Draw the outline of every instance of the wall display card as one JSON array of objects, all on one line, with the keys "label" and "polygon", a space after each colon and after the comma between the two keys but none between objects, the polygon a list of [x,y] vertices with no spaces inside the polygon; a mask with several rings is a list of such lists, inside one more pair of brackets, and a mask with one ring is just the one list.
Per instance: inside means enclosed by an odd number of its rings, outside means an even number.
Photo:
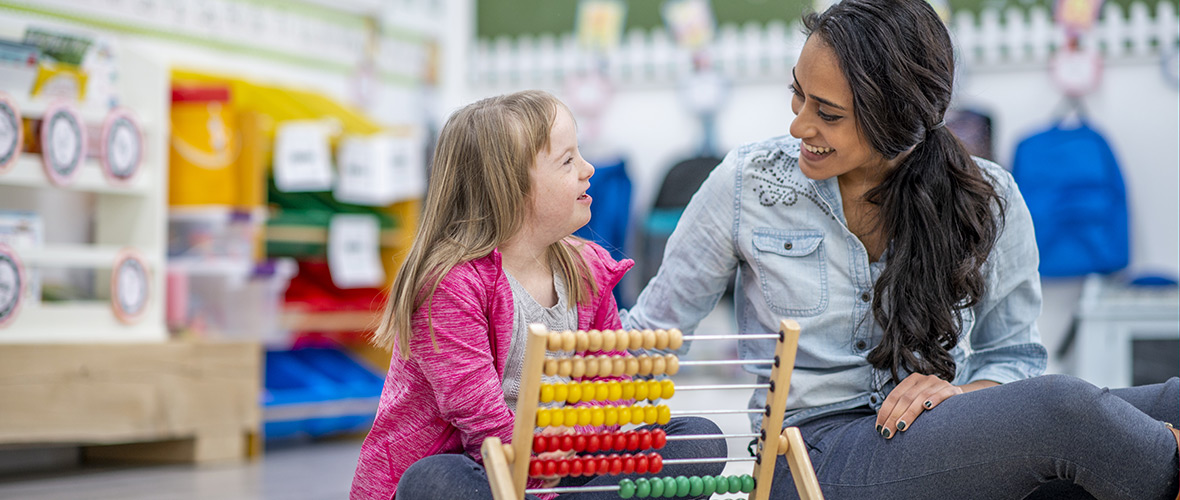
[{"label": "wall display card", "polygon": [[4,328],[14,320],[22,301],[24,283],[24,275],[23,266],[19,258],[11,248],[4,244],[0,243],[0,328]]},{"label": "wall display card", "polygon": [[111,301],[113,310],[117,318],[125,324],[130,324],[139,320],[145,311],[150,295],[150,274],[146,263],[143,258],[133,251],[123,251],[117,258],[112,270],[111,283]]},{"label": "wall display card", "polygon": [[426,187],[424,157],[420,141],[417,134],[404,135],[381,134],[365,137],[348,137],[341,142],[337,156],[340,176],[333,195],[340,201],[365,205],[383,206],[400,201],[422,197]]},{"label": "wall display card", "polygon": [[385,281],[385,274],[380,255],[379,240],[380,229],[378,220],[374,216],[355,214],[342,214],[333,216],[329,228],[328,257],[329,269],[333,283],[340,289],[376,287],[382,286]]},{"label": "wall display card", "polygon": [[414,133],[400,136],[386,135],[374,137],[379,160],[387,165],[393,182],[393,195],[390,200],[391,203],[413,199],[424,198],[426,189],[426,175],[425,156],[421,139],[416,128]]},{"label": "wall display card", "polygon": [[1050,69],[1052,80],[1065,95],[1073,97],[1083,96],[1097,89],[1101,81],[1103,69],[1103,62],[1101,57],[1095,52],[1083,49],[1070,49],[1066,47],[1054,54],[1050,61]]},{"label": "wall display card", "polygon": [[330,125],[322,121],[291,120],[279,124],[276,134],[274,153],[274,172],[276,187],[281,191],[290,192],[328,191],[332,189],[333,175],[330,147]]},{"label": "wall display card", "polygon": [[1065,31],[1068,37],[1077,37],[1091,31],[1098,18],[1104,0],[1056,0],[1054,4],[1054,19]]},{"label": "wall display card", "polygon": [[580,0],[577,7],[576,20],[577,39],[581,45],[592,50],[609,51],[617,47],[621,39],[626,13],[626,4],[621,0]]},{"label": "wall display card", "polygon": [[665,21],[677,44],[690,51],[695,51],[703,48],[713,41],[715,29],[715,22],[709,0],[668,0],[663,5],[661,10]]},{"label": "wall display card", "polygon": [[69,184],[86,157],[86,129],[77,112],[67,105],[58,103],[48,107],[41,122],[40,139],[43,164],[47,175],[52,183],[59,186],[64,186]]},{"label": "wall display card", "polygon": [[0,90],[0,174],[6,171],[15,161],[19,157],[23,143],[23,133],[22,120],[19,108],[9,95]]},{"label": "wall display card", "polygon": [[130,112],[124,109],[116,109],[110,113],[104,122],[102,130],[102,140],[100,146],[100,161],[104,173],[109,181],[118,184],[130,182],[138,172],[143,154],[144,141],[142,133],[137,121]]}]

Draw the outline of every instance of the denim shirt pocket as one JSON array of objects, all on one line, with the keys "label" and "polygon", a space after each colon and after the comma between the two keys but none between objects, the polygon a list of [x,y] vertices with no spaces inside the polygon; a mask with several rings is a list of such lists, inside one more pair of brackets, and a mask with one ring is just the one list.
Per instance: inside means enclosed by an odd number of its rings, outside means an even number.
[{"label": "denim shirt pocket", "polygon": [[753,246],[760,284],[767,303],[776,313],[793,316],[814,316],[826,310],[828,303],[828,288],[822,230],[782,230],[770,228],[756,228],[753,232]]}]

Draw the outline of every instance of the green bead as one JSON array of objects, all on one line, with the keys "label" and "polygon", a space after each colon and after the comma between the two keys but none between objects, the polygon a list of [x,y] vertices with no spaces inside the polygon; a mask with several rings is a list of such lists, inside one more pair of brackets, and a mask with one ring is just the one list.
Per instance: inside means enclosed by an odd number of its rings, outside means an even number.
[{"label": "green bead", "polygon": [[734,475],[728,477],[728,489],[729,493],[737,493],[741,491],[741,486],[742,482],[740,476]]},{"label": "green bead", "polygon": [[632,480],[628,479],[623,479],[618,483],[619,488],[618,493],[621,498],[628,499],[633,497],[636,491],[636,485]]},{"label": "green bead", "polygon": [[755,482],[752,476],[747,474],[741,476],[741,492],[745,493],[749,493],[753,491],[755,486]]},{"label": "green bead", "polygon": [[697,497],[701,496],[704,490],[704,484],[701,478],[697,476],[693,476],[688,478],[690,483],[689,496]]},{"label": "green bead", "polygon": [[690,488],[690,483],[689,479],[685,476],[682,475],[675,478],[676,483],[677,487],[677,495],[675,496],[681,497],[688,496]]},{"label": "green bead", "polygon": [[706,497],[713,495],[715,493],[717,484],[715,476],[705,476],[701,479],[703,484],[703,488],[702,495]]},{"label": "green bead", "polygon": [[676,478],[669,476],[663,478],[664,486],[664,498],[674,498],[677,494],[677,483]]},{"label": "green bead", "polygon": [[664,490],[664,483],[659,477],[653,478],[649,481],[650,485],[650,497],[655,498],[662,497]]},{"label": "green bead", "polygon": [[636,487],[636,498],[648,498],[651,493],[651,486],[647,478],[640,478],[635,481]]},{"label": "green bead", "polygon": [[727,476],[721,475],[715,476],[716,482],[716,493],[721,494],[728,493],[728,484]]}]

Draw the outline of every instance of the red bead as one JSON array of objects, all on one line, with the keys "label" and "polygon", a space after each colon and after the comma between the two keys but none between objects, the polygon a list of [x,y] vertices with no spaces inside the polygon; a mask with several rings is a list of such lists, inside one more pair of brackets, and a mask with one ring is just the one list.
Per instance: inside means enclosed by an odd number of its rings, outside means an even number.
[{"label": "red bead", "polygon": [[639,436],[639,448],[637,449],[643,450],[650,449],[652,446],[653,440],[651,432],[647,430],[643,430],[638,432]]},{"label": "red bead", "polygon": [[546,451],[547,441],[546,437],[538,434],[534,436],[533,445],[533,451],[536,453],[542,453]]},{"label": "red bead", "polygon": [[610,469],[611,460],[608,456],[600,454],[597,458],[596,462],[596,468],[597,474],[608,474]]},{"label": "red bead", "polygon": [[588,457],[580,457],[579,461],[581,461],[583,465],[583,474],[587,476],[592,476],[596,475],[597,471],[597,461],[595,457]]},{"label": "red bead", "polygon": [[665,446],[667,437],[666,433],[663,429],[657,429],[652,432],[652,436],[653,440],[652,447],[656,449],[661,449]]},{"label": "red bead", "polygon": [[656,453],[649,454],[649,473],[654,474],[658,474],[662,469],[663,465],[663,461],[662,456]]},{"label": "red bead", "polygon": [[626,450],[627,437],[625,432],[619,432],[615,434],[613,441],[613,446],[612,448],[616,451],[621,451]]},{"label": "red bead", "polygon": [[555,476],[557,473],[557,465],[556,461],[552,460],[545,460],[544,469],[544,476]]},{"label": "red bead", "polygon": [[569,460],[561,460],[557,462],[557,475],[561,477],[565,477],[570,475],[571,471],[571,466]]},{"label": "red bead", "polygon": [[560,438],[560,446],[559,451],[565,451],[572,450],[574,446],[572,436],[567,435]]},{"label": "red bead", "polygon": [[570,475],[576,477],[583,475],[584,471],[584,466],[583,461],[575,457],[569,460],[570,468]]},{"label": "red bead", "polygon": [[636,463],[635,472],[638,474],[647,474],[649,471],[649,457],[645,455],[638,455],[634,458]]},{"label": "red bead", "polygon": [[596,433],[591,435],[588,437],[585,452],[590,453],[594,453],[598,452],[601,448],[601,439],[600,435]]},{"label": "red bead", "polygon": [[631,474],[635,472],[636,468],[636,459],[628,453],[623,456],[623,461],[622,472],[625,474]]},{"label": "red bead", "polygon": [[618,475],[622,472],[623,468],[623,460],[616,454],[612,454],[610,461],[610,475]]},{"label": "red bead", "polygon": [[631,450],[638,450],[640,446],[640,441],[639,437],[637,433],[633,431],[629,431],[626,433],[627,437],[627,445],[626,449]]},{"label": "red bead", "polygon": [[542,475],[544,465],[542,460],[533,460],[529,463],[529,475],[533,477],[537,477]]},{"label": "red bead", "polygon": [[573,450],[580,453],[585,451],[587,444],[588,438],[584,435],[576,435],[573,440]]}]

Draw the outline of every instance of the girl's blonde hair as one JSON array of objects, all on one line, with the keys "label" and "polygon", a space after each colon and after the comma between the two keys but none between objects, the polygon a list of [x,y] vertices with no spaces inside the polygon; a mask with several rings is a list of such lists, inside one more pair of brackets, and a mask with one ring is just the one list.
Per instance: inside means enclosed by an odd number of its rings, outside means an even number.
[{"label": "girl's blonde hair", "polygon": [[[568,111],[564,104],[547,92],[533,90],[483,99],[461,109],[452,115],[442,129],[436,146],[421,223],[408,255],[395,278],[381,324],[373,335],[373,343],[386,349],[396,346],[401,356],[409,359],[412,315],[422,306],[430,307],[431,299],[441,280],[455,265],[486,256],[520,229],[529,209],[532,192],[530,174],[539,152],[548,148],[551,130],[559,109]],[[569,307],[588,302],[597,288],[579,251],[565,240],[549,246],[549,262],[557,264],[569,285]],[[428,318],[429,331],[433,341],[432,318]]]}]

